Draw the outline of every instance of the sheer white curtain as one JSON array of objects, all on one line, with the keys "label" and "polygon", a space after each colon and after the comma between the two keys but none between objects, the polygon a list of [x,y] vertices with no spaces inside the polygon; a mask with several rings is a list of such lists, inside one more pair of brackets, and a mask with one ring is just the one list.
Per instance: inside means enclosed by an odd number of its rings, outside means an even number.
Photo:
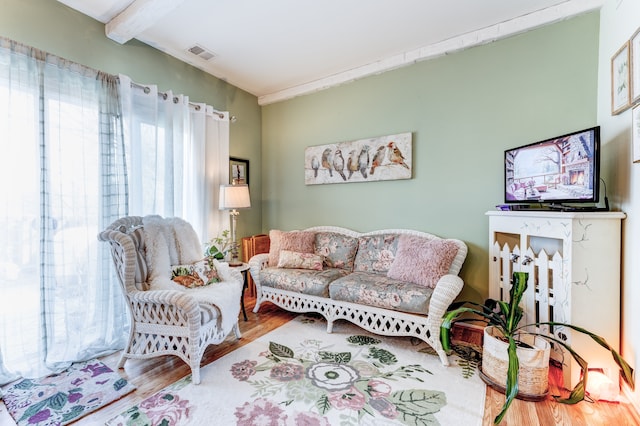
[{"label": "sheer white curtain", "polygon": [[0,37],[0,152],[0,242],[0,376],[0,384],[15,375],[35,376],[66,367],[73,361],[87,359],[121,348],[125,342],[123,327],[127,320],[124,304],[103,248],[98,245],[96,235],[104,223],[126,213],[126,190],[122,184],[125,180],[123,141],[118,124],[117,79]]},{"label": "sheer white curtain", "polygon": [[120,90],[123,106],[124,129],[129,169],[129,214],[136,215],[158,214],[164,216],[177,216],[191,222],[203,243],[228,226],[228,215],[217,210],[217,194],[220,183],[228,182],[229,136],[229,113],[216,112],[210,105],[190,103],[188,96],[167,92],[159,93],[157,86],[150,84],[137,84],[125,75],[120,75]]},{"label": "sheer white curtain", "polygon": [[116,218],[126,215],[156,214],[181,217],[192,223],[204,242],[228,226],[228,215],[216,209],[219,184],[228,182],[229,116],[203,104],[194,104],[184,95],[159,94],[154,85],[138,86],[125,76],[114,76],[99,72],[0,37],[0,210],[0,385],[17,376],[33,377],[62,369],[75,361],[85,360],[123,348],[127,337],[128,318],[107,245],[98,243],[97,233]]}]

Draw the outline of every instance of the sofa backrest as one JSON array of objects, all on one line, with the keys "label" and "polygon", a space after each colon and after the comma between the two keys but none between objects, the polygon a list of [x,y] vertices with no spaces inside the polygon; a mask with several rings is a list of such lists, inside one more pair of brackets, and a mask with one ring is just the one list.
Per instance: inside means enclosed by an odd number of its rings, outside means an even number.
[{"label": "sofa backrest", "polygon": [[[463,241],[456,239],[444,239],[432,234],[420,231],[407,229],[385,229],[362,233],[345,228],[332,226],[317,226],[303,230],[319,233],[333,233],[357,239],[359,243],[355,254],[354,261],[353,270],[367,270],[368,267],[371,272],[376,272],[381,274],[385,274],[389,271],[390,263],[381,259],[376,265],[370,253],[360,252],[361,248],[372,247],[376,246],[385,250],[389,250],[391,254],[395,257],[398,239],[391,236],[409,235],[422,238],[429,240],[448,241],[456,245],[458,249],[451,263],[448,273],[450,274],[459,275],[466,257],[468,250],[467,246]],[[316,247],[316,252],[324,249]],[[367,243],[361,247],[360,243]]]}]

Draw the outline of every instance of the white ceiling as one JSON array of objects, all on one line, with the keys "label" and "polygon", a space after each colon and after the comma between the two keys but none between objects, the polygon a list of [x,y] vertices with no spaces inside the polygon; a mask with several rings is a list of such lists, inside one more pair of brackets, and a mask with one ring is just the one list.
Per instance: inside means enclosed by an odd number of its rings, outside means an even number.
[{"label": "white ceiling", "polygon": [[[57,0],[105,24],[105,35],[121,44],[135,38],[255,95],[263,105],[325,88],[515,34],[602,7],[604,0]],[[188,51],[195,44],[216,55],[212,59],[206,60]]]}]

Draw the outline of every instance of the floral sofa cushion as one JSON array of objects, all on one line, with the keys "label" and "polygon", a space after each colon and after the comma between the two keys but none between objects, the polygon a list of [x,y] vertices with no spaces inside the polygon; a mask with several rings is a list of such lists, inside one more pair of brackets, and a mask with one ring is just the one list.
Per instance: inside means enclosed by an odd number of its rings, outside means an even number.
[{"label": "floral sofa cushion", "polygon": [[304,269],[296,269],[274,268],[269,267],[262,270],[260,276],[262,285],[279,289],[293,291],[305,294],[325,297],[329,297],[329,284],[333,281],[349,273],[348,271],[334,268],[325,269],[320,271]]},{"label": "floral sofa cushion", "polygon": [[420,285],[401,281],[390,278],[385,275],[373,274],[365,272],[354,272],[332,282],[329,287],[330,299],[349,302],[410,313],[427,314],[430,300],[434,289]]},{"label": "floral sofa cushion", "polygon": [[365,236],[358,238],[359,244],[354,264],[354,271],[367,272],[386,275],[392,264],[395,258],[399,237],[397,234],[382,234],[378,235]]},{"label": "floral sofa cushion", "polygon": [[343,269],[349,271],[353,271],[356,253],[358,246],[358,238],[352,237],[334,232],[318,232],[315,236],[315,253],[324,257],[324,263],[325,267]]},{"label": "floral sofa cushion", "polygon": [[323,270],[323,258],[319,255],[311,253],[303,253],[286,250],[281,250],[277,267],[280,268],[306,269],[317,270]]}]

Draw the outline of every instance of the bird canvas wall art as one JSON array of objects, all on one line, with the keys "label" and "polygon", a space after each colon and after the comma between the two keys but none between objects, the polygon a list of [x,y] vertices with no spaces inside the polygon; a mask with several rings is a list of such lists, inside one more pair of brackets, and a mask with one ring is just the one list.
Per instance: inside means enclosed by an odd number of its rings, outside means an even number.
[{"label": "bird canvas wall art", "polygon": [[313,146],[305,148],[305,185],[338,183],[367,182],[387,180],[412,179],[412,132],[398,134],[341,142],[330,144]]}]

